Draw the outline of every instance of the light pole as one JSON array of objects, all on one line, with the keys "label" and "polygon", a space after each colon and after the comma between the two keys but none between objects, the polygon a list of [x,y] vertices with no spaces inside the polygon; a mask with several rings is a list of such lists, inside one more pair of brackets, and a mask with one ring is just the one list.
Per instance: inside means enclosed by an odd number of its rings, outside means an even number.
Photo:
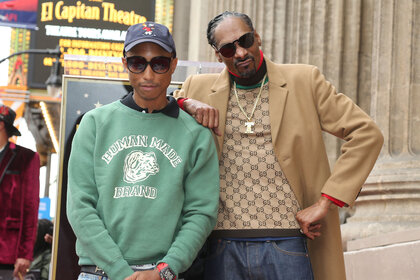
[{"label": "light pole", "polygon": [[51,68],[51,72],[49,76],[46,81],[47,92],[49,96],[58,97],[61,95],[61,91],[62,79],[60,75],[61,63],[59,59],[61,53],[60,53],[55,60]]}]

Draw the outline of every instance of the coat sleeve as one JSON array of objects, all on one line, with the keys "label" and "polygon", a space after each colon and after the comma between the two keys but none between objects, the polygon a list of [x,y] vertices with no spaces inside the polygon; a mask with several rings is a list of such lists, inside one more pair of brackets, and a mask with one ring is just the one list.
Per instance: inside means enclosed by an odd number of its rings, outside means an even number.
[{"label": "coat sleeve", "polygon": [[23,214],[23,220],[21,240],[19,244],[17,257],[29,260],[33,260],[33,250],[37,232],[38,211],[39,205],[39,178],[40,160],[38,154],[31,152],[32,153],[31,157],[26,159],[28,163],[22,173],[23,181],[22,185],[24,189]]},{"label": "coat sleeve", "polygon": [[67,217],[80,244],[89,254],[89,257],[97,266],[101,268],[108,274],[111,279],[123,279],[133,273],[133,271],[123,256],[118,246],[111,237],[98,213],[96,209],[97,202],[99,198],[95,177],[94,168],[94,156],[96,137],[96,127],[95,120],[92,115],[86,114],[83,118],[74,137],[68,167],[67,213]]},{"label": "coat sleeve", "polygon": [[316,67],[314,67],[311,74],[313,99],[316,105],[319,118],[322,130],[342,139],[346,142],[341,146],[341,153],[334,166],[331,175],[323,186],[322,192],[328,195],[344,202],[349,205],[353,204],[363,184],[367,178],[375,163],[382,147],[384,141],[381,131],[372,119],[348,97],[341,93],[337,93],[335,88],[329,83]]},{"label": "coat sleeve", "polygon": [[188,90],[193,76],[191,74],[190,77],[189,75],[183,84],[182,83],[182,88],[179,90],[174,91],[174,92],[173,96],[177,99],[182,98],[190,98],[192,97],[188,95],[188,93],[192,92]]}]

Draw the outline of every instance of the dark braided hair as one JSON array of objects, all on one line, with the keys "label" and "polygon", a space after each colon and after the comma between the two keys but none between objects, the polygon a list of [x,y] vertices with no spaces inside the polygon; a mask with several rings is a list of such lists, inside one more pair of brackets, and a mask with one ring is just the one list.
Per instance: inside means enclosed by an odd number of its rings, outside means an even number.
[{"label": "dark braided hair", "polygon": [[226,11],[214,17],[210,22],[209,22],[207,30],[207,38],[208,42],[211,46],[216,47],[216,43],[214,37],[214,32],[217,26],[225,19],[231,17],[236,17],[240,18],[250,27],[252,32],[254,30],[252,22],[248,15],[247,15],[243,13]]}]

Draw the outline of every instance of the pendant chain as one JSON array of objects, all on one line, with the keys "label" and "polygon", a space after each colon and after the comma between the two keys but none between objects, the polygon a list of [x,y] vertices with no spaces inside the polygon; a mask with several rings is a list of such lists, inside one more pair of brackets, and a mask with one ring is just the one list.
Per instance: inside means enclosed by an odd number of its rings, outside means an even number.
[{"label": "pendant chain", "polygon": [[264,84],[267,74],[265,74],[263,78],[259,92],[254,104],[251,114],[248,118],[248,116],[245,111],[243,107],[240,104],[236,87],[236,83],[234,80],[234,92],[238,105],[238,106],[248,121],[249,122],[250,122],[253,116],[257,105],[261,95]]}]

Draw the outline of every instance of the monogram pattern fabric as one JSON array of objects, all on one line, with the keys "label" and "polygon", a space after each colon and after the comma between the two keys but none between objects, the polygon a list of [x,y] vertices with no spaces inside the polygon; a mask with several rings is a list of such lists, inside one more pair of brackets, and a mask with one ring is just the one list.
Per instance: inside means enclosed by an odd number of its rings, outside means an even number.
[{"label": "monogram pattern fabric", "polygon": [[[229,99],[223,148],[220,163],[220,196],[221,202],[219,208],[216,230],[255,229],[295,229],[300,228],[295,218],[296,213],[300,210],[297,200],[275,156],[272,142],[269,112],[268,83],[262,88],[261,99],[256,108],[252,121],[255,122],[254,133],[250,134],[245,133],[247,119],[241,111],[232,90]],[[250,115],[260,88],[256,87],[252,89],[237,89],[239,101],[247,114]]]}]

